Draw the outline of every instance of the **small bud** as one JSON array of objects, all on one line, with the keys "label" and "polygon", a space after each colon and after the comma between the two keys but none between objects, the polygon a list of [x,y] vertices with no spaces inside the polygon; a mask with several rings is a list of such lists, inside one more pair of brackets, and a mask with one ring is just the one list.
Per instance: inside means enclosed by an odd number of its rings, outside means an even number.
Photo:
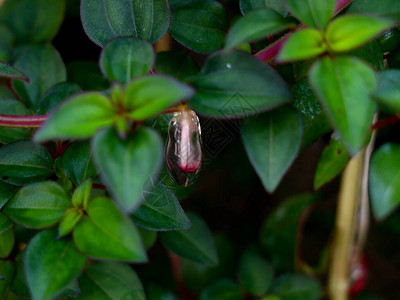
[{"label": "small bud", "polygon": [[202,156],[201,143],[201,131],[199,119],[194,111],[187,109],[186,109],[176,112],[170,122],[168,130],[168,138],[166,148],[166,159],[169,170],[172,177],[179,185],[186,186],[190,185],[194,180],[200,168]]}]

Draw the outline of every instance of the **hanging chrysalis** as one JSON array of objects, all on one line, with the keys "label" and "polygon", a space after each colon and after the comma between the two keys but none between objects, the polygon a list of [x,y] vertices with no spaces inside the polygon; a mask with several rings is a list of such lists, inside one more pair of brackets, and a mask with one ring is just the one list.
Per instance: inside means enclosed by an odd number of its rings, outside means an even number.
[{"label": "hanging chrysalis", "polygon": [[184,186],[190,185],[194,180],[200,168],[202,158],[201,141],[201,129],[199,120],[195,112],[189,109],[184,109],[178,112],[175,112],[173,117],[170,122],[168,132],[168,138],[166,148],[166,160],[170,174],[177,184]]}]

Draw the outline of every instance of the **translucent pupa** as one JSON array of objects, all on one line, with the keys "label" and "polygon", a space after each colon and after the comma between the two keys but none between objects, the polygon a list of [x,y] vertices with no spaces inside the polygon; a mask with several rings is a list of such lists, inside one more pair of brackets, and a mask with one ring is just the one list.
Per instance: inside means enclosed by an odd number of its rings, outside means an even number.
[{"label": "translucent pupa", "polygon": [[170,174],[176,183],[183,186],[187,186],[193,183],[199,171],[202,159],[201,138],[201,129],[199,120],[195,112],[189,109],[184,109],[177,112],[175,112],[169,124],[168,133],[168,138],[166,146],[166,160]]}]

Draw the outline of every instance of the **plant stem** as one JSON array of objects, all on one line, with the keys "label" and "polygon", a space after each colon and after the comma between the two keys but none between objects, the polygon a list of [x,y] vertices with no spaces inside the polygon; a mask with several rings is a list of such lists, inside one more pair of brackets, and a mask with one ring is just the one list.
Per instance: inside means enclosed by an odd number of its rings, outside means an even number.
[{"label": "plant stem", "polygon": [[35,128],[39,127],[46,121],[48,117],[47,115],[27,116],[16,116],[4,115],[0,115],[0,127],[22,128]]},{"label": "plant stem", "polygon": [[[271,62],[272,59],[278,54],[284,43],[290,36],[293,32],[290,32],[285,35],[274,43],[263,50],[262,50],[256,54],[255,53],[255,57],[263,61],[267,62]],[[335,14],[339,13],[342,10],[350,4],[353,0],[337,0],[335,11]],[[300,25],[295,31],[305,28],[305,26],[304,25]]]}]

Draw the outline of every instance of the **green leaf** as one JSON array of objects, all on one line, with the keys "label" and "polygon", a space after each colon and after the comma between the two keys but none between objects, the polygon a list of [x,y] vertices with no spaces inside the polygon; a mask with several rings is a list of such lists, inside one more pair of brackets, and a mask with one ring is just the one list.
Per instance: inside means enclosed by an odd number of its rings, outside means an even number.
[{"label": "green leaf", "polygon": [[295,99],[293,105],[300,114],[302,118],[304,131],[303,134],[302,143],[300,148],[303,149],[312,143],[316,139],[331,129],[331,127],[327,118],[310,87],[308,82],[306,79],[302,79],[295,84],[292,89]]},{"label": "green leaf", "polygon": [[199,68],[197,64],[194,60],[192,56],[188,55],[185,51],[181,50],[179,51],[174,51],[158,52],[157,54],[155,68],[156,73],[162,75],[170,75],[184,82],[190,81],[188,80],[195,75],[199,72]]},{"label": "green leaf", "polygon": [[118,210],[114,203],[109,198],[99,197],[92,200],[89,204],[87,211],[87,215],[83,216],[81,220],[74,229],[73,234],[74,241],[78,249],[89,256],[97,259],[118,260],[133,262],[143,262],[147,260],[145,251],[140,236],[132,222]]},{"label": "green leaf", "polygon": [[225,48],[226,50],[231,49],[245,43],[253,42],[267,37],[282,31],[292,25],[292,24],[276,11],[266,8],[253,11],[242,17],[237,20],[229,31],[226,39]]},{"label": "green leaf", "polygon": [[310,204],[316,200],[316,197],[312,195],[303,195],[290,198],[281,203],[272,213],[267,216],[261,229],[260,238],[260,242],[264,249],[269,253],[272,264],[279,270],[292,270],[294,267],[294,259],[297,235],[297,230],[300,218],[303,212]]},{"label": "green leaf", "polygon": [[100,300],[121,300],[119,299],[145,300],[146,298],[144,294],[143,288],[139,278],[133,269],[127,265],[121,263],[101,262],[97,262],[97,263],[89,265],[79,280],[82,292],[80,296],[77,300],[93,299]]},{"label": "green leaf", "polygon": [[340,140],[333,136],[329,144],[325,148],[322,153],[319,159],[314,178],[314,189],[316,190],[334,178],[343,170],[347,163],[349,159],[347,152]]},{"label": "green leaf", "polygon": [[242,256],[239,263],[239,280],[241,284],[248,292],[254,296],[261,296],[265,294],[268,290],[273,280],[274,272],[272,265],[265,259],[257,253],[253,251],[246,251]]},{"label": "green leaf", "polygon": [[159,286],[154,284],[150,284],[146,290],[146,292],[147,300],[161,300],[159,299],[168,300],[179,300],[179,298],[172,292]]},{"label": "green leaf", "polygon": [[36,133],[34,139],[37,141],[43,141],[56,138],[60,139],[83,138],[87,138],[95,134],[100,128],[104,127],[111,126],[114,120],[115,112],[108,98],[103,94],[95,92],[86,93],[78,95],[65,102],[55,111],[51,115],[47,121]]},{"label": "green leaf", "polygon": [[[15,238],[14,233],[12,226],[9,226],[9,227],[1,231],[0,236],[0,258],[4,259],[8,257],[14,247]],[[4,216],[2,216],[2,218],[7,218]]]},{"label": "green leaf", "polygon": [[76,84],[71,82],[63,82],[53,86],[48,90],[46,92],[41,98],[38,105],[36,112],[39,115],[43,115],[47,114],[55,108],[59,104],[71,96],[78,93],[82,91],[80,87]]},{"label": "green leaf", "polygon": [[184,46],[194,51],[202,53],[211,53],[221,48],[223,45],[226,33],[229,27],[226,12],[223,6],[218,2],[214,0],[189,0],[187,1],[180,1],[171,5],[172,22],[169,31],[173,38],[175,39]]},{"label": "green leaf", "polygon": [[4,62],[0,62],[0,77],[2,77],[12,79],[16,79],[24,81],[28,83],[30,82],[28,77],[25,74]]},{"label": "green leaf", "polygon": [[369,186],[372,209],[375,216],[378,220],[382,220],[394,211],[399,206],[400,202],[400,145],[391,143],[387,143],[382,146],[372,155],[371,162],[369,180]]},{"label": "green leaf", "polygon": [[272,192],[275,190],[286,172],[294,160],[299,150],[302,136],[302,124],[300,116],[295,110],[289,107],[282,107],[266,114],[246,119],[243,122],[241,130],[242,138],[244,145],[250,160],[261,180],[266,190]]},{"label": "green leaf", "polygon": [[395,112],[400,112],[400,70],[396,69],[389,70],[385,70],[379,73],[378,74],[378,87],[373,94],[373,98],[377,100],[381,104],[389,108]]},{"label": "green leaf", "polygon": [[39,233],[32,239],[27,248],[25,255],[25,268],[27,281],[33,300],[42,300],[53,299],[63,291],[78,275],[81,271],[86,261],[86,257],[76,250],[71,239],[61,239],[57,240],[56,232],[53,230],[47,230]]},{"label": "green leaf", "polygon": [[13,31],[18,43],[28,44],[31,43],[37,43],[43,41],[50,41],[57,33],[64,18],[65,0],[60,0],[56,1],[52,0],[38,0],[34,1],[28,0],[19,0],[17,1],[5,1],[4,5],[2,5],[0,13],[0,23],[4,24]]},{"label": "green leaf", "polygon": [[280,78],[278,73],[267,64],[246,53],[239,51],[234,51],[229,53],[220,52],[208,58],[204,66],[199,75],[194,78],[192,82],[197,91],[196,95],[190,102],[191,106],[198,112],[203,114],[221,118],[244,116],[253,115],[268,110],[292,100],[292,96],[285,82]]},{"label": "green leaf", "polygon": [[[67,65],[68,80],[77,84],[85,91],[92,91],[105,90],[110,87],[110,83],[103,75],[101,71],[98,63],[94,61],[73,61]],[[86,72],[82,72],[83,69]]]},{"label": "green leaf", "polygon": [[15,193],[17,190],[17,188],[13,185],[0,181],[0,209],[4,208],[3,207],[7,202]]},{"label": "green leaf", "polygon": [[241,11],[244,15],[254,10],[262,8],[269,8],[274,10],[278,12],[282,15],[285,16],[287,15],[287,11],[284,5],[282,0],[240,0],[240,9]]},{"label": "green leaf", "polygon": [[150,230],[162,231],[167,230],[175,230],[190,229],[191,224],[181,207],[178,200],[172,191],[163,182],[159,181],[148,193],[146,191],[145,200],[136,212],[134,212],[132,216],[136,225]]},{"label": "green leaf", "polygon": [[147,187],[149,178],[156,175],[161,167],[162,159],[162,143],[157,133],[151,129],[143,128],[138,128],[133,135],[124,140],[120,139],[115,131],[111,129],[103,131],[96,135],[92,142],[92,148],[96,164],[101,171],[101,177],[110,190],[115,199],[126,211],[132,211],[139,206],[143,200],[142,193]]},{"label": "green leaf", "polygon": [[2,38],[0,42],[0,61],[5,62],[9,62],[10,60],[15,40],[15,38],[13,34],[5,25],[1,24],[0,25],[0,35]]},{"label": "green leaf", "polygon": [[8,290],[11,283],[14,277],[15,269],[14,263],[9,260],[5,261],[3,260],[1,261],[0,262],[0,274],[5,278],[0,281],[0,298],[3,299],[5,295]]},{"label": "green leaf", "polygon": [[294,32],[284,44],[278,55],[277,60],[281,62],[300,60],[312,58],[317,56],[323,53],[327,50],[327,46],[324,40],[324,37],[322,32],[316,29],[311,28],[307,28]]},{"label": "green leaf", "polygon": [[71,203],[68,197],[62,188],[57,183],[49,181],[30,184],[21,188],[7,204],[3,207],[2,212],[18,223],[34,228],[41,228],[50,226],[58,222],[61,218],[65,210],[71,206]]},{"label": "green leaf", "polygon": [[326,30],[326,40],[330,48],[331,49],[336,52],[345,52],[361,46],[384,31],[392,27],[395,23],[393,20],[363,15],[347,15],[334,19],[328,26]]},{"label": "green leaf", "polygon": [[114,1],[82,0],[81,5],[81,19],[85,31],[91,40],[100,46],[104,46],[109,41],[114,38],[122,36],[132,36],[148,40],[153,43],[160,39],[166,32],[170,22],[170,18],[167,1],[165,0],[126,0]]},{"label": "green leaf", "polygon": [[296,300],[300,299],[305,300],[315,300],[320,299],[323,290],[321,285],[319,281],[312,277],[304,275],[296,274],[284,274],[277,279],[274,284],[272,292],[282,299],[287,300]]},{"label": "green leaf", "polygon": [[244,298],[242,294],[239,286],[231,280],[225,279],[217,281],[204,290],[201,294],[199,300],[243,300]]},{"label": "green leaf", "polygon": [[92,188],[92,180],[89,178],[77,187],[74,192],[72,198],[72,204],[77,208],[86,210],[88,205],[90,195]]},{"label": "green leaf", "polygon": [[170,77],[156,76],[149,76],[147,77],[143,77],[134,81],[127,86],[125,93],[125,105],[127,110],[130,111],[128,115],[132,119],[141,121],[149,118],[162,112],[170,106],[179,102],[180,101],[190,99],[194,94],[194,90],[187,85],[179,82]]},{"label": "green leaf", "polygon": [[29,182],[42,180],[47,178],[53,174],[54,161],[50,154],[44,146],[30,141],[20,141],[0,147],[0,177],[14,177],[19,179],[24,182]]},{"label": "green leaf", "polygon": [[335,8],[336,0],[326,0],[322,1],[318,0],[284,0],[285,3],[289,11],[295,16],[302,22],[309,27],[319,28],[323,29],[328,23],[333,13]]},{"label": "green leaf", "polygon": [[[10,96],[8,100],[6,94],[5,96],[6,98],[0,100],[0,114],[5,115],[18,115],[20,116],[29,115],[29,111],[27,109],[24,104],[14,98],[14,96]],[[0,142],[5,144],[13,142],[24,139],[30,139],[31,134],[30,133],[31,130],[27,128],[10,128],[2,127],[0,130]]]},{"label": "green leaf", "polygon": [[67,210],[65,212],[60,222],[59,228],[58,231],[58,238],[61,238],[69,234],[75,227],[82,217],[83,215],[83,211],[79,209],[74,207]]},{"label": "green leaf", "polygon": [[26,250],[25,250],[18,253],[15,258],[15,275],[11,282],[10,289],[15,294],[24,298],[30,298],[31,296],[27,284],[25,276],[24,267],[24,261],[23,261]]},{"label": "green leaf", "polygon": [[361,13],[365,14],[365,13],[395,18],[400,21],[400,3],[395,0],[355,0],[347,10],[348,13]]},{"label": "green leaf", "polygon": [[155,243],[157,239],[157,232],[155,231],[147,230],[139,227],[137,228],[144,246],[146,250],[150,249]]},{"label": "green leaf", "polygon": [[124,84],[129,82],[136,77],[147,74],[153,65],[154,64],[155,54],[152,46],[149,42],[131,37],[126,37],[124,38],[118,38],[111,41],[105,45],[100,58],[100,65],[103,73],[112,81],[118,81]]},{"label": "green leaf", "polygon": [[42,44],[32,45],[27,47],[24,52],[20,55],[15,63],[15,67],[23,72],[30,79],[30,83],[27,83],[19,81],[13,81],[12,84],[19,97],[21,98],[28,108],[36,109],[40,98],[50,87],[58,83],[66,80],[66,70],[64,64],[60,55],[54,47],[51,44],[43,43]]},{"label": "green leaf", "polygon": [[221,234],[217,234],[213,236],[214,239],[218,257],[218,264],[214,266],[210,266],[202,264],[183,258],[180,259],[180,269],[185,286],[192,292],[199,293],[205,288],[219,279],[229,277],[236,271],[236,263],[232,265],[232,261],[236,260],[236,248],[232,241],[226,236]]},{"label": "green leaf", "polygon": [[187,215],[192,223],[192,228],[188,230],[162,232],[161,235],[162,241],[165,247],[175,254],[184,258],[189,259],[202,264],[209,265],[215,265],[218,263],[218,259],[213,239],[210,231],[206,223],[196,214],[191,213]]},{"label": "green leaf", "polygon": [[358,48],[348,53],[349,56],[355,56],[371,65],[374,69],[375,70],[380,71],[384,69],[384,52],[382,47],[378,41],[376,40],[375,40],[371,42],[360,48]]},{"label": "green leaf", "polygon": [[90,143],[85,141],[81,142],[74,142],[66,149],[61,158],[61,163],[62,167],[75,186],[78,186],[86,180],[87,178],[97,176],[97,171],[92,161],[92,155],[90,149]]},{"label": "green leaf", "polygon": [[367,139],[375,110],[375,105],[369,95],[376,87],[376,80],[375,75],[372,69],[357,59],[346,57],[337,57],[333,59],[325,57],[316,62],[310,71],[310,83],[324,108],[331,123],[338,133],[344,145],[349,153],[353,155],[359,151],[364,145]]}]

